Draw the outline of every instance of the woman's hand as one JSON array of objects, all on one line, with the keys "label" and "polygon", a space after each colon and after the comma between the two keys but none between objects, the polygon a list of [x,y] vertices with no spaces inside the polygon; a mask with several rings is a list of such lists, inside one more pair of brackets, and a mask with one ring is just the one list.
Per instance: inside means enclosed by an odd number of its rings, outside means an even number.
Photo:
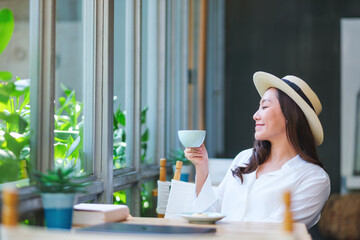
[{"label": "woman's hand", "polygon": [[204,165],[208,166],[208,156],[207,151],[204,144],[203,143],[200,147],[194,148],[187,148],[184,150],[185,156],[186,158],[192,162],[195,166],[196,167],[201,167]]},{"label": "woman's hand", "polygon": [[196,173],[196,189],[197,195],[199,194],[206,180],[209,173],[208,162],[208,153],[203,143],[200,147],[196,148],[186,148],[184,152],[185,153],[185,157],[189,160],[195,165]]}]

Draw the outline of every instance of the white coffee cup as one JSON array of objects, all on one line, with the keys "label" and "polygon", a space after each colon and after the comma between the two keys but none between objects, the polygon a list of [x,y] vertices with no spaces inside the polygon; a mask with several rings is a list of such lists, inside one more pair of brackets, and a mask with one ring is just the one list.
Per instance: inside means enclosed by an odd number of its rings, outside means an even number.
[{"label": "white coffee cup", "polygon": [[205,138],[206,132],[205,130],[179,130],[178,133],[179,138],[184,147],[200,147],[202,144]]}]

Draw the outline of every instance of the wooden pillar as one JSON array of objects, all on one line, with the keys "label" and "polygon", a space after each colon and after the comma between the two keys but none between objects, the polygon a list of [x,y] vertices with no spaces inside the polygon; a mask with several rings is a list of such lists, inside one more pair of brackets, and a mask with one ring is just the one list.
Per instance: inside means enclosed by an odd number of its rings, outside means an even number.
[{"label": "wooden pillar", "polygon": [[199,109],[198,116],[199,114],[198,123],[198,129],[205,129],[205,88],[206,56],[206,29],[207,7],[207,0],[200,0],[200,19],[199,30],[198,63],[198,111]]}]

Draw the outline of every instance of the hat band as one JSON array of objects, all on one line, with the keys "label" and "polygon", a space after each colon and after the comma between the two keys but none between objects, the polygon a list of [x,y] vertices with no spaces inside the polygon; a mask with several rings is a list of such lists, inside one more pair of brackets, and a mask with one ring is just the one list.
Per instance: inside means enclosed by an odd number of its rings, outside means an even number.
[{"label": "hat band", "polygon": [[299,87],[294,83],[286,79],[280,79],[282,80],[286,83],[295,91],[300,95],[303,99],[314,111],[316,113],[315,109],[314,108],[310,101],[301,89],[300,87]]}]

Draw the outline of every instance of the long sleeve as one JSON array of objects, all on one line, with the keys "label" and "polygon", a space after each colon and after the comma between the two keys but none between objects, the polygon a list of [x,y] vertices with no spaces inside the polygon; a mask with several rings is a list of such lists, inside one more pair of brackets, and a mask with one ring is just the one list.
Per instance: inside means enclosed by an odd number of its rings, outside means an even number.
[{"label": "long sleeve", "polygon": [[216,187],[212,186],[211,179],[210,175],[208,175],[206,180],[201,190],[194,203],[194,210],[201,212],[207,211],[216,212],[221,212],[222,201],[223,199],[224,193],[229,184],[228,185],[229,181],[233,180],[232,172],[231,170],[236,166],[243,163],[244,161],[248,161],[249,154],[253,150],[245,150],[238,154],[227,171],[221,183]]},{"label": "long sleeve", "polygon": [[211,179],[209,175],[208,176],[199,194],[194,203],[194,210],[200,212],[210,211],[213,212],[220,212],[221,210],[221,196],[222,195],[218,194],[219,186],[216,190],[211,184]]}]

